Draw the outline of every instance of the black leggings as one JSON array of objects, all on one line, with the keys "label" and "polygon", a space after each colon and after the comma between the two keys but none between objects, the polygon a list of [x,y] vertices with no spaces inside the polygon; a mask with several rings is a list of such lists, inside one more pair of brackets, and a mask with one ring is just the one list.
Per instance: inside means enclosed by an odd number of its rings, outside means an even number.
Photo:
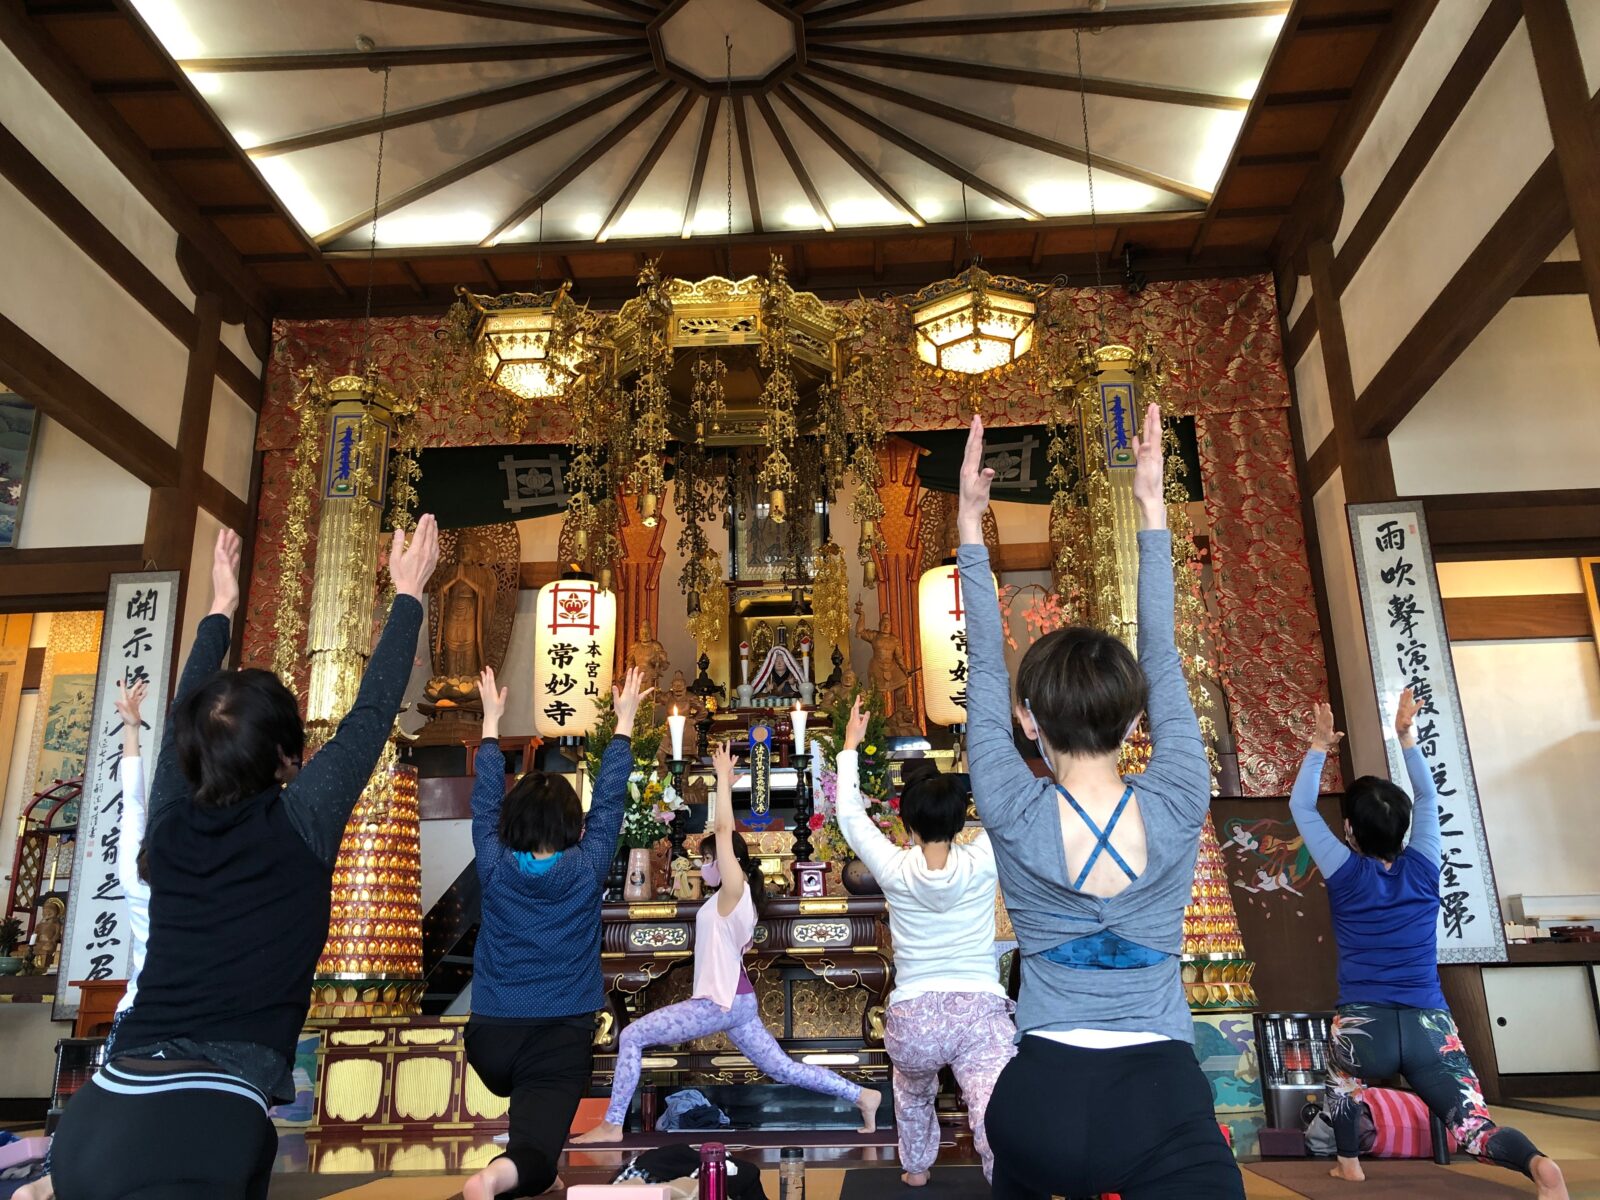
[{"label": "black leggings", "polygon": [[1359,1157],[1360,1097],[1368,1081],[1383,1081],[1400,1074],[1431,1111],[1445,1121],[1462,1152],[1528,1175],[1530,1161],[1540,1153],[1528,1138],[1515,1128],[1496,1126],[1487,1110],[1478,1081],[1450,1013],[1444,1010],[1387,1007],[1352,1003],[1338,1008],[1330,1040],[1325,1104],[1334,1129],[1338,1153],[1344,1157]]},{"label": "black leggings", "polygon": [[510,1097],[508,1145],[503,1156],[510,1159],[518,1171],[518,1187],[502,1196],[535,1196],[550,1188],[557,1176],[560,1156],[579,1103],[589,1090],[592,1072],[594,1024],[591,1016],[562,1021],[503,1024],[470,1019],[465,1036],[467,1060],[491,1093]]},{"label": "black leggings", "polygon": [[91,1079],[75,1093],[64,1111],[52,1147],[52,1178],[57,1200],[265,1200],[277,1146],[277,1133],[259,1103],[235,1094],[202,1088],[129,1094],[111,1091]]},{"label": "black leggings", "polygon": [[1053,1195],[1086,1196],[1116,1191],[1126,1200],[1244,1200],[1242,1177],[1216,1121],[1210,1088],[1188,1043],[1170,1041],[1119,1049],[1086,1050],[1032,1035],[1021,1038],[1018,1055],[1002,1071],[986,1113],[986,1129],[995,1156],[993,1195],[997,1200],[1046,1200]]}]

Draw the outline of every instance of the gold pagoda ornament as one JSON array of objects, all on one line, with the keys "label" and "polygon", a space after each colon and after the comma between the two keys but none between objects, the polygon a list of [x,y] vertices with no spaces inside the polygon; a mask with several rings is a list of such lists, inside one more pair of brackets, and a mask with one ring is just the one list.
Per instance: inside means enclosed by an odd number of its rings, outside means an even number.
[{"label": "gold pagoda ornament", "polygon": [[1020,279],[991,275],[975,262],[959,275],[923,288],[909,300],[918,359],[934,369],[976,376],[1011,366],[1029,352],[1033,344],[1040,288]]}]

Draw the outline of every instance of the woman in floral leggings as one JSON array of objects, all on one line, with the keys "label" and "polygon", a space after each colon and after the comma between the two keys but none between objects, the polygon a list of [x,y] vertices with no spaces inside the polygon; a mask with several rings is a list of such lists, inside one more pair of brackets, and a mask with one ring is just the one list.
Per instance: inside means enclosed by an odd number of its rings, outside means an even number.
[{"label": "woman in floral leggings", "polygon": [[717,781],[714,857],[706,853],[702,869],[705,882],[718,891],[703,903],[697,916],[693,990],[691,999],[650,1012],[629,1024],[621,1033],[611,1099],[602,1124],[573,1140],[581,1144],[620,1141],[624,1121],[639,1081],[642,1052],[649,1046],[677,1044],[725,1031],[737,1049],[772,1079],[847,1100],[861,1112],[863,1132],[873,1132],[881,1095],[825,1069],[795,1062],[784,1053],[761,1020],[753,988],[743,965],[743,955],[751,943],[756,921],[753,890],[760,886],[760,874],[742,837],[734,831],[732,809],[733,760],[726,743],[712,751]]},{"label": "woman in floral leggings", "polygon": [[1450,1129],[1460,1149],[1485,1161],[1524,1173],[1536,1182],[1541,1200],[1566,1200],[1568,1193],[1559,1167],[1518,1130],[1494,1124],[1440,987],[1436,964],[1441,865],[1438,793],[1426,760],[1416,744],[1414,722],[1423,707],[1408,688],[1399,699],[1394,730],[1403,751],[1414,799],[1389,780],[1366,776],[1350,784],[1344,797],[1344,840],[1334,835],[1316,808],[1325,758],[1344,736],[1334,731],[1331,708],[1317,704],[1312,741],[1290,799],[1291,814],[1326,882],[1339,954],[1339,1001],[1331,1039],[1325,1103],[1335,1131],[1338,1162],[1331,1174],[1354,1183],[1365,1179],[1359,1156],[1359,1099],[1367,1083],[1402,1074],[1415,1092]]}]

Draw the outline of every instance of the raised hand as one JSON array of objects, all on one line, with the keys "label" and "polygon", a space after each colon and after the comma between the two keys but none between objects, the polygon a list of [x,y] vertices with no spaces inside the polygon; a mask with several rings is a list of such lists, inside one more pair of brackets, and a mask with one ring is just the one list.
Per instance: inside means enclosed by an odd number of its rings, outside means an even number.
[{"label": "raised hand", "polygon": [[855,698],[847,723],[842,748],[846,750],[857,750],[864,739],[871,715],[862,708],[862,699],[859,695]]},{"label": "raised hand", "polygon": [[213,601],[210,611],[211,615],[222,615],[231,619],[239,603],[240,595],[239,573],[242,555],[242,543],[239,533],[224,527],[218,534],[214,549],[212,568]]},{"label": "raised hand", "polygon": [[421,517],[408,542],[402,529],[394,531],[389,560],[389,570],[397,595],[409,595],[420,602],[439,557],[439,543],[436,519],[429,513]]},{"label": "raised hand", "polygon": [[1415,698],[1411,688],[1406,688],[1399,697],[1394,726],[1398,738],[1402,747],[1408,749],[1416,745],[1415,730],[1415,720],[1422,706]]},{"label": "raised hand", "polygon": [[117,698],[114,702],[115,709],[121,718],[125,727],[136,729],[142,728],[141,706],[148,689],[147,681],[139,680],[130,688],[122,681],[117,681]]},{"label": "raised hand", "polygon": [[1143,529],[1165,529],[1167,522],[1164,471],[1164,452],[1160,408],[1152,402],[1146,409],[1142,434],[1133,438],[1133,449],[1136,461],[1132,491],[1141,509]]},{"label": "raised hand", "polygon": [[613,688],[613,706],[616,717],[616,734],[631,738],[640,702],[655,689],[643,685],[643,672],[638,668],[629,668],[626,672],[622,686]]},{"label": "raised hand", "polygon": [[494,670],[487,666],[481,671],[479,685],[480,700],[483,711],[482,736],[486,739],[499,737],[499,722],[505,711],[508,692],[507,688],[498,688]]},{"label": "raised hand", "polygon": [[962,544],[983,545],[982,519],[989,506],[991,485],[995,473],[993,469],[983,466],[984,431],[981,417],[975,415],[972,421],[960,471],[958,514],[958,533]]},{"label": "raised hand", "polygon": [[735,768],[735,761],[731,752],[731,742],[719,741],[712,746],[711,759],[718,787],[731,791]]},{"label": "raised hand", "polygon": [[1325,753],[1333,753],[1346,735],[1335,730],[1332,710],[1330,705],[1318,702],[1314,707],[1314,726],[1311,742],[1311,749]]}]

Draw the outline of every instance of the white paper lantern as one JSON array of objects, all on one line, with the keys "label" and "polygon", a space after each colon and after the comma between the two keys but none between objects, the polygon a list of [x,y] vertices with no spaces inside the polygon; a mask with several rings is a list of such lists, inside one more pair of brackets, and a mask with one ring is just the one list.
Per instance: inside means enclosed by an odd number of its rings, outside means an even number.
[{"label": "white paper lantern", "polygon": [[536,599],[534,707],[536,732],[543,738],[588,735],[597,725],[601,702],[611,695],[616,623],[616,596],[588,579],[561,579],[542,586]]},{"label": "white paper lantern", "polygon": [[921,676],[927,719],[937,724],[946,726],[966,723],[968,657],[965,608],[958,566],[947,562],[926,571],[919,581],[919,635],[922,667]]}]

